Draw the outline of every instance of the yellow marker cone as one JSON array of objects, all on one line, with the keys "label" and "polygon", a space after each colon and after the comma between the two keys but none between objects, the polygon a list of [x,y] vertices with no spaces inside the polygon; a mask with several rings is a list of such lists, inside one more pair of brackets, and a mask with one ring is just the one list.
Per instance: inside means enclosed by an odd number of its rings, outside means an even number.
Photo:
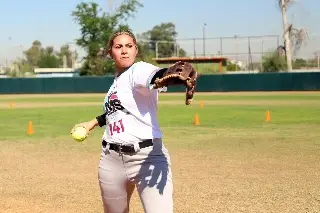
[{"label": "yellow marker cone", "polygon": [[270,112],[268,109],[265,116],[265,121],[268,122],[272,121],[271,120],[271,117]]},{"label": "yellow marker cone", "polygon": [[204,106],[204,102],[202,101],[200,101],[200,108],[203,108]]},{"label": "yellow marker cone", "polygon": [[11,109],[14,108],[14,103],[12,102],[10,102],[10,107]]},{"label": "yellow marker cone", "polygon": [[34,134],[33,124],[32,121],[29,121],[27,132],[28,135],[30,135]]},{"label": "yellow marker cone", "polygon": [[197,126],[198,125],[200,125],[200,122],[198,114],[196,113],[194,116],[194,120],[193,124]]}]

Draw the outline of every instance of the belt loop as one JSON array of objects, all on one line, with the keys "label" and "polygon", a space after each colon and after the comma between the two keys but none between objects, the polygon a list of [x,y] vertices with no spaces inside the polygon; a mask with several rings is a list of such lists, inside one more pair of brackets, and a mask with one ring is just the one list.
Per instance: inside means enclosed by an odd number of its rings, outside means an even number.
[{"label": "belt loop", "polygon": [[134,150],[137,154],[140,150],[140,148],[139,144],[135,143],[133,144]]},{"label": "belt loop", "polygon": [[104,152],[109,154],[110,152],[110,143],[103,141],[102,144],[102,149]]},{"label": "belt loop", "polygon": [[119,148],[118,153],[119,151],[119,156],[122,156],[123,155],[122,150],[122,144],[119,144]]}]

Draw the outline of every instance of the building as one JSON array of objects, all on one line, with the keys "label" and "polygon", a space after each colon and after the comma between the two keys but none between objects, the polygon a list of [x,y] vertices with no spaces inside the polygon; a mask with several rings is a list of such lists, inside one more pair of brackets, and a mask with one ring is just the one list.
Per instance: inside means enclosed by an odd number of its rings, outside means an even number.
[{"label": "building", "polygon": [[46,77],[50,78],[55,77],[74,77],[79,76],[79,70],[72,68],[35,68],[33,77],[42,77],[40,78]]}]

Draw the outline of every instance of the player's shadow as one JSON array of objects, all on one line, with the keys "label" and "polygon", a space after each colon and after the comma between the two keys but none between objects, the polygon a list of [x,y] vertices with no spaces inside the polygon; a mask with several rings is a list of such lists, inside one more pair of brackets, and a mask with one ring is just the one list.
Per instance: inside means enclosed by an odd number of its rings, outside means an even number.
[{"label": "player's shadow", "polygon": [[168,180],[171,184],[172,179],[171,172],[169,173],[169,162],[170,160],[169,153],[168,155],[167,150],[162,148],[163,144],[155,140],[152,150],[145,159],[141,167],[137,176],[137,181],[136,185],[138,191],[142,192],[146,187],[156,187],[156,188],[162,196]]},{"label": "player's shadow", "polygon": [[[155,187],[160,192],[158,193],[162,195],[164,192],[167,183],[169,180],[171,185],[172,177],[171,172],[169,172],[169,165],[170,157],[167,149],[163,145],[161,139],[155,139],[153,147],[148,147],[143,149],[152,149],[147,156],[143,156],[143,162],[141,162],[142,165],[135,179],[137,190],[141,192],[148,187],[150,188]],[[145,116],[150,113],[149,105],[145,103],[149,102],[153,105],[151,94],[148,89],[140,89],[139,92],[133,92],[133,97],[142,101],[136,102],[137,109],[142,116]],[[158,126],[158,121],[156,116],[151,116],[151,122],[150,120],[152,126]],[[145,153],[144,150],[140,150],[141,153],[138,155]]]}]

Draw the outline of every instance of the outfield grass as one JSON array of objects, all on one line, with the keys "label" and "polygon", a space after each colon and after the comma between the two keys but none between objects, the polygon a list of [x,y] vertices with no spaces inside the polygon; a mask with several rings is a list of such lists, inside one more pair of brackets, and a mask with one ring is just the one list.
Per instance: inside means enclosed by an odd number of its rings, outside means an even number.
[{"label": "outfield grass", "polygon": [[[261,100],[315,100],[320,101],[320,93],[298,94],[285,95],[276,93],[272,94],[268,93],[264,94],[260,91],[259,95],[252,93],[247,93],[243,95],[234,94],[222,95],[220,93],[214,94],[196,94],[193,100],[228,100],[232,101],[237,100],[248,100],[252,101]],[[1,104],[13,102],[14,103],[27,103],[31,102],[36,103],[51,103],[82,102],[102,102],[104,98],[104,94],[97,94],[90,96],[90,94],[80,94],[82,95],[74,94],[57,96],[52,97],[51,95],[41,95],[41,98],[37,97],[37,95],[31,96],[20,95],[16,95],[0,97],[0,102]],[[159,97],[159,101],[174,100],[178,100],[184,98],[184,94],[179,93],[174,95],[168,95],[162,92]]]},{"label": "outfield grass", "polygon": [[[161,95],[159,105],[159,119],[164,135],[164,141],[171,154],[174,177],[175,212],[253,212],[320,212],[320,167],[319,163],[320,159],[320,106],[319,93],[266,94],[262,93],[252,94],[225,94],[215,95],[197,95],[192,106],[183,106],[184,94],[172,95]],[[97,179],[97,167],[100,155],[100,139],[104,129],[97,128],[83,144],[72,141],[69,132],[74,124],[90,119],[101,112],[101,94],[93,97],[45,97],[47,98],[14,97],[16,104],[22,103],[29,104],[62,102],[98,102],[90,106],[81,106],[41,107],[0,108],[0,167],[0,212],[53,212],[57,213],[80,212],[101,212],[102,210]],[[133,213],[143,212],[136,192],[132,201],[131,209]],[[27,126],[29,121],[33,122],[35,134],[30,136],[26,135]],[[193,126],[193,117],[197,113],[200,119],[200,126]],[[265,122],[265,110],[271,111],[271,122]],[[11,97],[0,97],[0,102],[7,101]],[[204,101],[204,107],[200,109],[199,100]]]}]

